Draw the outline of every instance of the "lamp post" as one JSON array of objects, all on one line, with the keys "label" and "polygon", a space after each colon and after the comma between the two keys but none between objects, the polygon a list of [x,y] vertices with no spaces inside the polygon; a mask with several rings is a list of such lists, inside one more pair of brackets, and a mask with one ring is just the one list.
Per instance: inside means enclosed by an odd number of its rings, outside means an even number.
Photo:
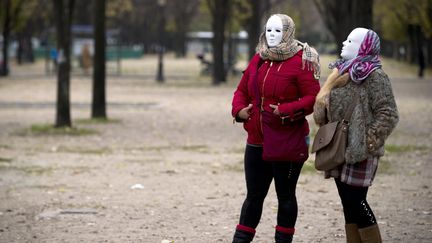
[{"label": "lamp post", "polygon": [[164,82],[163,67],[163,56],[165,49],[164,43],[165,31],[165,11],[166,0],[158,0],[159,13],[160,13],[159,21],[159,25],[158,50],[158,67],[157,76],[156,78],[157,82],[162,83]]}]

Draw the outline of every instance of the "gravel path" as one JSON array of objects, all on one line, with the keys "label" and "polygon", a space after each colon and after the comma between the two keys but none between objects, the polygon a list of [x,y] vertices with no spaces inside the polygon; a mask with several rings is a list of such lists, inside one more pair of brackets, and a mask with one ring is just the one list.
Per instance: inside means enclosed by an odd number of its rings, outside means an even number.
[{"label": "gravel path", "polygon": [[[242,160],[245,140],[245,133],[239,124],[233,125],[230,115],[230,102],[235,83],[211,88],[206,80],[197,82],[169,80],[167,85],[155,85],[151,78],[127,77],[110,77],[108,81],[108,111],[111,123],[97,124],[80,121],[89,117],[91,82],[89,77],[75,76],[72,80],[72,115],[76,127],[89,129],[98,133],[78,136],[64,135],[42,135],[29,132],[29,126],[54,122],[56,80],[52,77],[22,75],[20,70],[19,75],[0,80],[0,242],[139,242],[158,243],[164,240],[179,242],[230,242],[245,194]],[[392,81],[401,117],[399,125],[388,141],[388,151],[381,161],[377,178],[370,190],[368,199],[378,218],[384,242],[432,242],[432,154],[431,150],[432,132],[432,80],[428,78],[422,80],[402,75],[394,68]],[[297,190],[299,213],[295,242],[344,242],[343,215],[334,184],[312,168],[312,155],[300,177]],[[261,222],[254,242],[272,242],[274,229],[277,201],[273,186],[266,200]]]}]

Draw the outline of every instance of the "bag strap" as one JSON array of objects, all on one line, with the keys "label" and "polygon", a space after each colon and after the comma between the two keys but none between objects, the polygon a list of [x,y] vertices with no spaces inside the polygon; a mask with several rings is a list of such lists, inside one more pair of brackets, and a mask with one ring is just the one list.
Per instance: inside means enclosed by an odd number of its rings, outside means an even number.
[{"label": "bag strap", "polygon": [[344,121],[349,122],[356,105],[357,105],[359,98],[359,92],[355,92],[354,98],[353,101],[348,108],[346,112],[344,117]]}]

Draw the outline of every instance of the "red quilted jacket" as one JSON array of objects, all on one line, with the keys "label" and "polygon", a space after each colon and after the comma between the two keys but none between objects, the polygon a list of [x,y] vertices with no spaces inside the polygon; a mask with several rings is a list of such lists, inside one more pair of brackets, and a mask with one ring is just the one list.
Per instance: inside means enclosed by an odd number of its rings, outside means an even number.
[{"label": "red quilted jacket", "polygon": [[268,105],[273,104],[279,104],[279,110],[282,116],[287,116],[296,121],[303,120],[303,128],[306,137],[309,133],[309,127],[307,122],[305,116],[312,113],[316,95],[320,88],[318,80],[314,78],[313,71],[306,69],[302,69],[302,51],[299,51],[296,55],[284,61],[277,62],[266,60],[262,60],[258,54],[253,57],[244,73],[240,82],[234,94],[232,104],[232,115],[236,118],[239,111],[250,104],[254,104],[253,105],[249,119],[243,123],[244,128],[248,133],[247,144],[262,145],[263,138],[262,134],[261,115],[261,109],[272,112],[274,110]]}]

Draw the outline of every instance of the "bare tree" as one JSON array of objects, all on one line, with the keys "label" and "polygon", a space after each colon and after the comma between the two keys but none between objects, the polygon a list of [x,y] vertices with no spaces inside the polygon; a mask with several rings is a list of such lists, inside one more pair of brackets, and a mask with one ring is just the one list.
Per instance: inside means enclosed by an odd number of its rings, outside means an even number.
[{"label": "bare tree", "polygon": [[259,36],[262,28],[261,26],[261,22],[263,17],[263,1],[257,0],[249,0],[252,8],[252,13],[249,18],[246,25],[247,31],[248,33],[249,59],[251,59],[255,53],[255,48],[259,40]]},{"label": "bare tree", "polygon": [[106,78],[106,58],[105,54],[106,44],[106,1],[104,0],[98,0],[93,2],[94,18],[94,38],[95,48],[94,59],[93,82],[92,112],[91,114],[92,118],[106,118],[106,94],[105,90]]},{"label": "bare tree", "polygon": [[348,1],[344,0],[313,0],[316,6],[327,27],[332,34],[338,47],[339,53],[342,47],[342,43],[353,28],[357,27],[372,28],[373,20],[373,0],[352,0]]},{"label": "bare tree", "polygon": [[2,0],[1,5],[0,14],[3,20],[3,27],[2,25],[3,33],[2,31],[3,39],[3,43],[2,50],[3,60],[2,65],[0,68],[0,76],[9,76],[9,57],[8,52],[10,35],[13,28],[16,24],[18,20],[22,7],[24,0]]},{"label": "bare tree", "polygon": [[199,0],[185,0],[181,1],[168,1],[168,10],[170,15],[173,15],[175,28],[174,33],[175,39],[173,43],[173,47],[177,57],[185,57],[187,53],[186,46],[186,35],[189,30],[190,24],[198,9],[199,4]]},{"label": "bare tree", "polygon": [[141,43],[145,53],[153,52],[155,51],[156,43],[158,43],[158,19],[160,18],[159,7],[156,0],[131,0],[127,1],[123,0],[115,0],[117,1],[110,0],[107,7],[113,9],[107,13],[107,23],[108,27],[118,27],[120,31],[121,43],[124,44],[134,44]]},{"label": "bare tree", "polygon": [[8,76],[9,72],[8,61],[8,49],[9,45],[10,25],[10,12],[11,0],[4,0],[6,1],[2,1],[2,8],[4,9],[3,26],[3,43],[2,52],[3,60],[2,65],[0,69],[0,76]]},{"label": "bare tree", "polygon": [[57,90],[57,97],[56,118],[55,125],[56,127],[71,126],[70,105],[70,61],[71,39],[71,27],[75,0],[53,0],[57,36],[58,68],[57,79],[58,83]]},{"label": "bare tree", "polygon": [[225,33],[225,24],[227,21],[228,15],[226,10],[228,9],[230,0],[207,0],[208,5],[212,16],[212,29],[214,34],[212,42],[213,46],[213,76],[213,84],[216,85],[226,81],[226,71],[224,67],[224,55]]},{"label": "bare tree", "polygon": [[248,4],[250,5],[250,14],[248,18],[244,20],[244,25],[248,34],[248,52],[250,60],[256,52],[256,47],[259,40],[259,36],[263,28],[263,19],[268,13],[272,7],[278,5],[282,4],[285,0],[248,0]]}]

